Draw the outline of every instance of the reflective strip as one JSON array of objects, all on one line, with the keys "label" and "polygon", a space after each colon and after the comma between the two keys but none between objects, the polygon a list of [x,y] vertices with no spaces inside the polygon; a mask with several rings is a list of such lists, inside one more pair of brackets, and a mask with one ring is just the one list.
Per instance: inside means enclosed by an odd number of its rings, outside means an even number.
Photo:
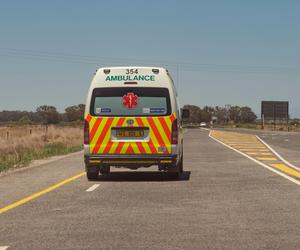
[{"label": "reflective strip", "polygon": [[119,142],[115,151],[116,154],[120,154],[123,147],[125,143],[123,142]]},{"label": "reflective strip", "polygon": [[[159,145],[161,146],[165,146],[165,144],[161,136],[160,132],[159,132],[157,127],[154,122],[154,119],[151,117],[150,117],[146,119],[148,120],[148,121],[151,126],[152,131],[157,140]],[[164,152],[160,152],[158,153],[162,153]],[[167,150],[168,152],[168,149]]]},{"label": "reflective strip", "polygon": [[170,124],[171,126],[168,126],[165,119],[161,117],[158,118],[158,119],[160,122],[163,128],[167,138],[168,138],[169,142],[171,142],[171,129],[169,129],[172,125],[172,123]]},{"label": "reflective strip", "polygon": [[[120,142],[114,142],[110,141],[109,144],[110,142],[109,148],[109,150],[108,153],[106,149],[104,153],[105,154],[111,154],[115,153],[118,146]],[[119,118],[118,123],[117,121],[116,127],[122,127],[123,124],[125,120],[125,118],[121,117],[123,118]]]},{"label": "reflective strip", "polygon": [[89,123],[92,119],[92,117],[89,113],[86,117],[86,119]]},{"label": "reflective strip", "polygon": [[129,144],[127,150],[126,149],[126,154],[132,154],[136,153],[133,148],[131,144],[132,143],[127,143]]},{"label": "reflective strip", "polygon": [[[171,153],[171,131],[172,123],[176,118],[175,113],[171,115],[163,117],[115,117],[93,117],[88,114],[85,119],[89,122],[90,132],[90,152],[93,154],[156,154]],[[132,119],[138,127],[149,127],[149,141],[136,142],[132,141],[128,142],[113,142],[111,139],[111,127],[127,127],[129,126],[125,123],[126,119]],[[165,148],[165,151],[158,150],[159,147]]]},{"label": "reflective strip", "polygon": [[167,150],[167,153],[169,153],[171,149],[170,141],[167,135],[164,131],[163,127],[158,118],[153,118],[154,124],[155,122],[156,127],[159,132],[159,134],[161,137],[163,141],[163,145],[161,146],[165,146]]},{"label": "reflective strip", "polygon": [[[106,130],[101,143],[102,144],[99,149],[97,153],[104,154],[104,151],[110,142],[112,143],[111,140],[111,127],[115,127],[119,119],[117,118],[110,118],[112,119],[112,123],[108,126],[107,132]],[[109,147],[108,150],[109,152]]]},{"label": "reflective strip", "polygon": [[104,129],[99,129],[100,132],[101,130],[101,134],[99,136],[95,146],[93,150],[93,154],[97,154],[99,151],[99,149],[101,145],[103,142],[103,140],[107,133],[113,121],[113,118],[108,118],[106,122],[101,122],[105,124],[103,128]]},{"label": "reflective strip", "polygon": [[90,134],[90,141],[92,141],[97,130],[102,120],[102,118],[97,118],[99,119],[94,119],[93,118],[94,122],[95,123],[91,124],[92,128]]},{"label": "reflective strip", "polygon": [[124,143],[123,147],[120,152],[120,154],[126,154],[128,148],[130,144],[127,142],[125,143]]},{"label": "reflective strip", "polygon": [[94,135],[91,141],[90,142],[91,153],[92,152],[94,152],[94,147],[95,149],[98,140],[102,132],[104,127],[107,122],[107,118],[103,117],[105,118],[94,118],[97,119],[102,119],[102,121],[99,125],[97,130],[96,130]]},{"label": "reflective strip", "polygon": [[[150,141],[148,142],[142,142],[141,145],[144,149],[145,151],[145,153],[149,154],[153,153],[151,154],[155,154],[156,152],[156,150],[149,145],[151,140],[151,136],[149,135],[150,137]],[[138,124],[139,127],[147,127],[143,122],[141,118],[137,118],[135,119]],[[153,142],[152,145],[153,147]]]},{"label": "reflective strip", "polygon": [[146,151],[143,146],[141,142],[136,142],[136,144],[141,154],[146,154]]},{"label": "reflective strip", "polygon": [[173,114],[175,113],[171,114],[170,119],[172,125],[173,122],[176,118],[175,114]]}]

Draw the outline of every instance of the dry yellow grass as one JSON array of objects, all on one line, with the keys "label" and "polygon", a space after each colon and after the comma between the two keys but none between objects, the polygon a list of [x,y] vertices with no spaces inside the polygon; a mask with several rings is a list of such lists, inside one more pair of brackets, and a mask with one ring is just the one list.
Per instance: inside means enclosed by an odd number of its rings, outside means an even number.
[{"label": "dry yellow grass", "polygon": [[[5,127],[0,127],[0,172],[1,170],[1,162],[3,166],[5,161],[10,165],[13,161],[15,166],[18,162],[22,163],[22,157],[27,154],[35,153],[43,151],[47,146],[52,145],[58,145],[66,149],[73,149],[78,148],[82,145],[83,141],[83,129],[79,127],[73,127],[51,126],[48,127],[47,132],[45,126],[22,126],[13,128]],[[2,166],[2,169],[6,169],[8,167]],[[46,156],[48,154],[43,154]]]}]

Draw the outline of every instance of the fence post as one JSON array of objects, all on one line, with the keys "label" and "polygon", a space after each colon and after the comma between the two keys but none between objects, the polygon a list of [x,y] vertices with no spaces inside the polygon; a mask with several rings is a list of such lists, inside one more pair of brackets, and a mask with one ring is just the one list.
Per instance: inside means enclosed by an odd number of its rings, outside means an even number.
[{"label": "fence post", "polygon": [[7,140],[9,140],[9,132],[8,130],[6,134]]}]

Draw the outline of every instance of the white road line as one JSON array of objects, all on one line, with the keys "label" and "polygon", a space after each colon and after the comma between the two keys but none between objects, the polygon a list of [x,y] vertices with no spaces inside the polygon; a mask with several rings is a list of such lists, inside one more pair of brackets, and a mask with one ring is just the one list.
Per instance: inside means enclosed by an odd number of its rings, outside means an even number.
[{"label": "white road line", "polygon": [[184,134],[188,132],[188,129],[184,129],[183,131],[183,135]]},{"label": "white road line", "polygon": [[5,250],[9,248],[9,246],[0,246],[0,250]]},{"label": "white road line", "polygon": [[213,137],[211,135],[212,130],[211,132],[210,130],[209,137],[211,138],[217,142],[218,142],[232,150],[246,157],[256,163],[273,172],[283,177],[300,186],[300,181],[298,181],[283,173],[274,169],[263,163],[251,157],[244,153],[239,151],[232,147]]},{"label": "white road line", "polygon": [[212,131],[210,129],[201,127],[200,129],[208,131]]},{"label": "white road line", "polygon": [[[92,192],[93,191],[101,185],[99,184],[95,184],[93,185],[89,188],[85,191],[87,192]],[[0,248],[0,250],[1,250],[1,249]]]},{"label": "white road line", "polygon": [[290,167],[295,169],[296,170],[300,171],[300,168],[297,167],[292,164],[286,160],[280,155],[268,144],[264,141],[258,136],[256,136],[258,140],[259,140],[274,154],[283,162]]}]

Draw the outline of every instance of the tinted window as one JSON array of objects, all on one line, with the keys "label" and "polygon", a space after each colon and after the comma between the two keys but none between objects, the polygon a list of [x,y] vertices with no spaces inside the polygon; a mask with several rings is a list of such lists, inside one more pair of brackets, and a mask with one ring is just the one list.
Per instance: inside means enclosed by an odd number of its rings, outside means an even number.
[{"label": "tinted window", "polygon": [[168,88],[153,88],[131,87],[123,87],[121,88],[98,88],[93,90],[90,113],[96,116],[162,116],[171,114],[170,100]]}]

